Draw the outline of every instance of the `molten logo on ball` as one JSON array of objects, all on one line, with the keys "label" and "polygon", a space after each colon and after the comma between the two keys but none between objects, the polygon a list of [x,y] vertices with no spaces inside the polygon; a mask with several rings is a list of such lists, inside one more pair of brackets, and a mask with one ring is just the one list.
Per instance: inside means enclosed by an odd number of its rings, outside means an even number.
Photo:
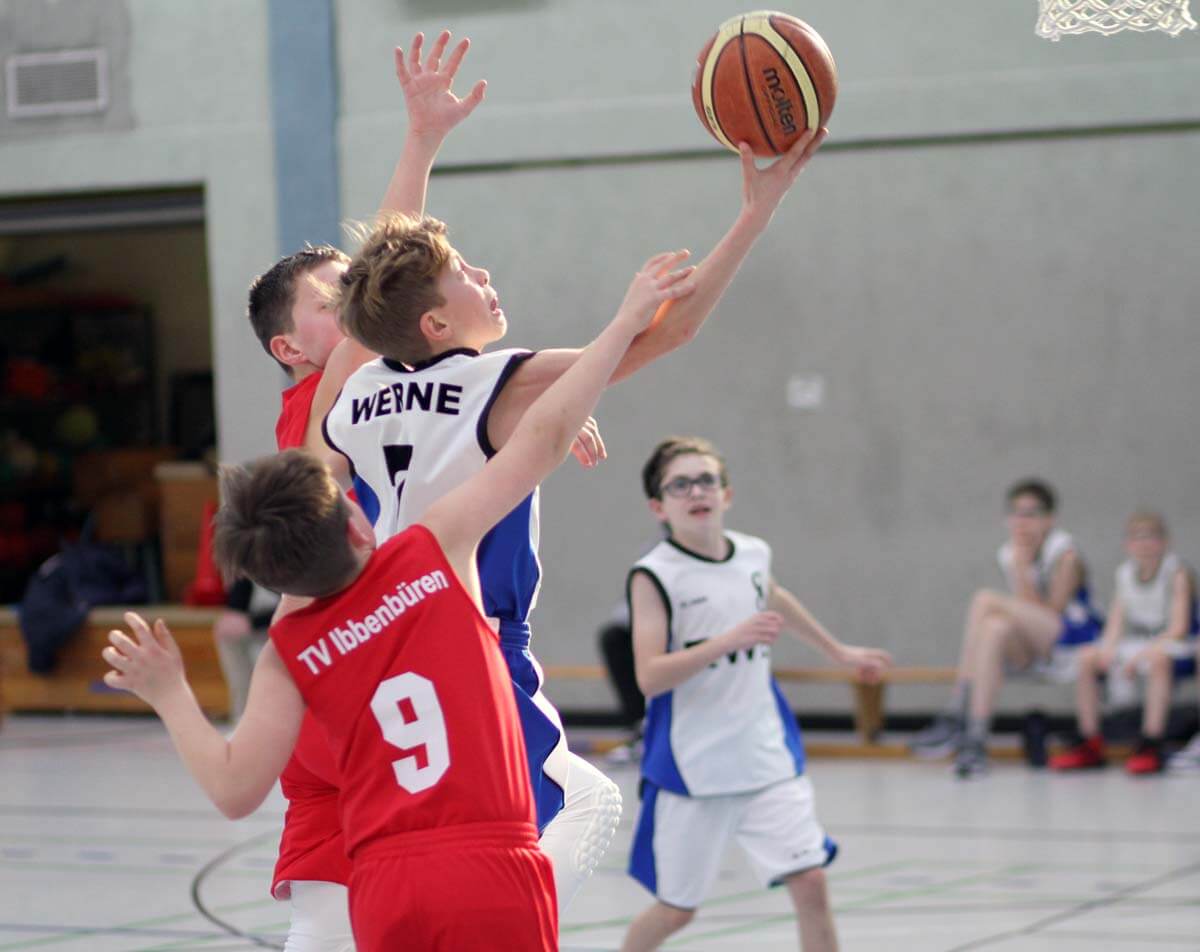
[{"label": "molten logo on ball", "polygon": [[793,104],[784,87],[778,72],[774,67],[768,67],[762,71],[778,120],[783,131],[789,135],[797,132],[793,116]]}]

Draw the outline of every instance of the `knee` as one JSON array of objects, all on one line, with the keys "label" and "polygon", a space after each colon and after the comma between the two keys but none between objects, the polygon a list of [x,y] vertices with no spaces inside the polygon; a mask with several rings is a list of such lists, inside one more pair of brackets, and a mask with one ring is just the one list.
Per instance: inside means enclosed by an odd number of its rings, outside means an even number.
[{"label": "knee", "polygon": [[668,905],[659,901],[659,907],[660,915],[665,926],[673,932],[678,931],[689,925],[696,915],[696,909],[689,909]]},{"label": "knee", "polygon": [[1173,660],[1170,655],[1159,646],[1152,646],[1147,652],[1146,656],[1148,676],[1152,678],[1170,679],[1173,669]]},{"label": "knee", "polygon": [[1015,629],[1011,621],[1004,615],[997,613],[992,613],[984,617],[980,625],[980,638],[983,643],[991,646],[1001,651],[1011,638]]},{"label": "knee", "polygon": [[828,909],[829,901],[826,872],[823,868],[815,868],[800,872],[788,877],[786,881],[798,909],[809,911]]}]

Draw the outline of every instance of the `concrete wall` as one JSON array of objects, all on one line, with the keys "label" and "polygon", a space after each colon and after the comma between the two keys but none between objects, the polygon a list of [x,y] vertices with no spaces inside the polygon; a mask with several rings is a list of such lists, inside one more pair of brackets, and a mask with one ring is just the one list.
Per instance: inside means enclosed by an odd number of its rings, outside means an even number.
[{"label": "concrete wall", "polygon": [[[593,658],[592,632],[621,593],[625,568],[657,535],[637,488],[637,470],[653,443],[668,432],[698,432],[716,439],[730,457],[737,497],[730,523],[774,541],[778,574],[843,638],[884,645],[905,662],[950,663],[956,655],[965,604],[975,586],[999,583],[992,554],[1002,538],[1002,491],[1017,476],[1042,473],[1062,491],[1062,524],[1078,535],[1103,600],[1109,595],[1124,513],[1141,504],[1165,510],[1185,554],[1200,559],[1200,519],[1193,501],[1200,456],[1191,426],[1197,408],[1194,231],[1200,209],[1190,172],[1200,154],[1200,39],[1134,35],[1038,40],[1033,5],[813,1],[796,11],[820,29],[838,58],[842,84],[829,144],[790,197],[710,325],[695,344],[606,396],[599,413],[612,456],[602,471],[584,475],[569,463],[545,488],[543,545],[547,578],[535,622],[538,654],[547,663]],[[370,214],[402,138],[403,114],[389,71],[388,47],[444,25],[473,38],[462,81],[489,78],[488,100],[442,151],[443,167],[497,164],[433,179],[429,210],[449,221],[456,244],[491,271],[512,322],[508,342],[536,346],[583,343],[612,312],[633,269],[651,252],[679,245],[707,251],[737,211],[738,171],[732,158],[711,150],[686,95],[695,52],[736,3],[539,2],[440,5],[362,1],[338,4],[343,96],[342,145],[343,207],[348,215]],[[825,405],[807,412],[788,407],[788,384],[796,376],[824,378]],[[556,683],[550,693],[567,708],[609,703],[605,687]],[[843,689],[806,687],[791,694],[801,707],[832,708],[846,703]],[[1070,704],[1063,691],[1021,687],[1006,702]],[[941,699],[936,689],[896,691],[895,706],[925,708]],[[781,663],[812,661],[806,649],[789,644],[776,652]],[[521,164],[556,159],[585,160],[550,168]]]},{"label": "concrete wall", "polygon": [[0,197],[199,184],[204,188],[213,349],[219,369],[216,394],[222,450],[228,459],[246,459],[270,446],[281,376],[262,356],[245,326],[245,292],[251,278],[275,258],[275,209],[266,49],[266,12],[263,4],[221,0],[199,4],[162,3],[157,0],[105,0],[106,18],[81,17],[71,4],[0,0],[0,18],[20,40],[15,53],[108,44],[113,52],[114,95],[126,89],[127,100],[113,102],[126,128],[96,130],[77,120],[23,120],[19,136],[0,129]]},{"label": "concrete wall", "polygon": [[[779,575],[843,638],[881,644],[909,662],[951,661],[969,591],[996,581],[992,554],[1001,536],[1001,493],[1013,477],[1040,472],[1061,489],[1063,523],[1077,534],[1107,597],[1124,514],[1137,504],[1164,509],[1187,556],[1200,560],[1200,517],[1194,503],[1197,326],[1188,309],[1198,290],[1191,247],[1200,210],[1191,173],[1200,157],[1200,37],[1146,35],[1037,40],[1034,4],[811,0],[796,11],[820,29],[837,57],[843,79],[830,142],[797,187],[700,340],[606,397],[600,412],[612,459],[596,474],[567,467],[546,485],[544,547],[547,578],[534,626],[544,662],[593,660],[592,633],[621,591],[625,567],[656,534],[637,491],[636,471],[655,439],[668,432],[695,431],[715,438],[729,454],[738,499],[730,523],[774,541]],[[488,77],[488,100],[445,147],[429,201],[465,254],[491,269],[513,325],[508,343],[541,346],[586,342],[617,305],[631,271],[651,252],[683,243],[703,254],[737,213],[738,167],[699,128],[687,94],[694,55],[719,22],[741,7],[717,0],[609,0],[341,0],[335,3],[341,212],[353,219],[375,210],[404,134],[404,110],[392,75],[391,46],[446,26],[474,40],[461,85]],[[243,459],[268,446],[279,380],[242,323],[245,283],[276,257],[265,3],[166,4],[127,0],[132,130],[0,138],[0,195],[195,182],[205,185],[222,452]],[[824,378],[824,405],[804,412],[787,405],[793,376]],[[551,692],[567,708],[610,704],[604,686],[557,684]],[[842,706],[843,691],[806,688],[794,697],[804,707]],[[897,695],[897,705],[929,706],[939,695],[914,688]],[[778,651],[783,663],[812,657],[792,645]]]}]

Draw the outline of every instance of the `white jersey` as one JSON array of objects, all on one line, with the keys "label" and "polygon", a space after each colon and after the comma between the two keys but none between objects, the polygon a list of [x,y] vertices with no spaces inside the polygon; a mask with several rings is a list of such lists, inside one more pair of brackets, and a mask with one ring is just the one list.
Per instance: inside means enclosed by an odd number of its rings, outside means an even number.
[{"label": "white jersey", "polygon": [[[364,365],[348,379],[324,422],[326,442],[349,460],[361,504],[373,521],[377,542],[382,543],[417,520],[428,507],[482,469],[495,452],[487,436],[488,415],[500,391],[521,362],[534,355],[531,351],[510,349],[482,354],[464,348],[449,351],[412,367],[381,357]],[[487,615],[524,622],[536,599],[541,574],[537,558],[539,528],[537,491],[492,530],[481,544],[478,561]]]},{"label": "white jersey", "polygon": [[[686,796],[711,796],[756,791],[803,773],[804,754],[796,721],[771,674],[769,647],[760,645],[732,656],[724,656],[670,691],[649,699],[642,773],[655,786]],[[766,608],[771,575],[771,551],[765,541],[742,533],[726,532],[731,551],[726,559],[715,561],[691,552],[668,538],[635,563],[629,577],[642,572],[654,582],[666,605],[669,623],[667,651],[679,651],[724,632]]]},{"label": "white jersey", "polygon": [[1135,637],[1150,637],[1159,634],[1169,625],[1174,579],[1182,564],[1174,553],[1167,553],[1162,560],[1156,574],[1147,582],[1139,581],[1137,564],[1131,559],[1121,564],[1116,572],[1116,593],[1122,605],[1125,623],[1125,635]]}]

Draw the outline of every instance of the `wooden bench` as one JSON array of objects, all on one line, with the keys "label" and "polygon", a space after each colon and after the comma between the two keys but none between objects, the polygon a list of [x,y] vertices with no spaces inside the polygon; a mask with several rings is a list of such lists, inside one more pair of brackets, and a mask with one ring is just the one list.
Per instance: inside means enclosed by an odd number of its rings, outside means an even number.
[{"label": "wooden bench", "polygon": [[[58,712],[71,711],[100,712],[145,712],[151,709],[134,695],[109,688],[101,679],[108,668],[100,656],[110,629],[123,627],[123,607],[108,606],[92,609],[83,629],[62,649],[56,669],[49,675],[32,674],[27,669],[25,646],[19,629],[16,612],[11,608],[0,608],[0,711]],[[230,700],[213,641],[212,627],[219,610],[173,605],[134,606],[134,610],[151,619],[162,617],[170,627],[180,647],[188,676],[200,705],[210,717],[227,718]]]},{"label": "wooden bench", "polygon": [[[951,667],[895,667],[886,672],[878,683],[867,683],[859,680],[854,671],[838,668],[799,667],[775,669],[773,673],[778,681],[792,683],[846,683],[852,687],[854,699],[854,724],[860,740],[859,745],[814,744],[806,742],[806,746],[814,752],[831,756],[860,754],[867,748],[877,755],[905,755],[906,749],[898,745],[888,747],[877,742],[883,726],[885,690],[889,684],[946,684],[955,682],[956,670]],[[608,676],[604,667],[597,665],[548,665],[544,669],[548,682],[557,679],[604,679]]]}]

